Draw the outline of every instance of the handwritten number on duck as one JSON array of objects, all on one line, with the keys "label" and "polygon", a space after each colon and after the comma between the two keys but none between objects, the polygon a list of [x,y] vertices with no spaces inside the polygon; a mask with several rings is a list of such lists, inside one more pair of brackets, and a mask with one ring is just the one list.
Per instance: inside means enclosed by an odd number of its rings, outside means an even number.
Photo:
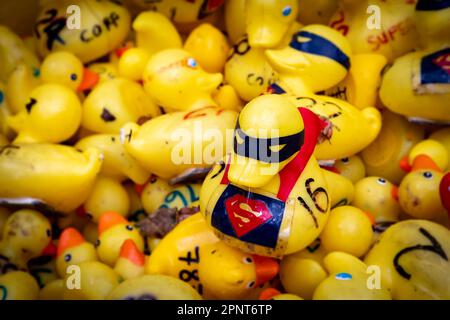
[{"label": "handwritten number on duck", "polygon": [[400,258],[405,254],[412,251],[421,250],[433,252],[448,262],[448,257],[440,244],[427,230],[423,228],[419,228],[419,232],[427,238],[431,243],[431,245],[426,245],[418,244],[414,246],[408,247],[403,249],[396,254],[393,260],[393,263],[396,270],[402,277],[408,280],[411,278],[411,274],[408,273],[400,264]]},{"label": "handwritten number on duck", "polygon": [[7,288],[5,286],[1,285],[0,286],[0,295],[1,299],[0,300],[6,300],[7,298]]},{"label": "handwritten number on duck", "polygon": [[35,28],[35,32],[38,39],[40,39],[40,34],[38,28],[41,25],[47,25],[43,30],[47,35],[47,41],[46,45],[48,50],[52,50],[54,42],[56,41],[63,45],[65,44],[64,40],[60,36],[61,31],[65,28],[66,24],[66,18],[64,17],[56,18],[58,13],[57,9],[51,9],[46,11],[47,16],[37,22]]},{"label": "handwritten number on duck", "polygon": [[[315,180],[312,178],[308,178],[305,182],[305,187],[308,194],[310,198],[313,202],[315,207],[319,212],[324,213],[325,213],[328,207],[329,199],[328,195],[325,189],[322,187],[316,188],[313,192],[311,188],[311,182],[312,184]],[[314,222],[316,228],[318,228],[318,224],[316,216],[315,216],[313,211],[310,207],[302,197],[297,198],[300,203],[308,212],[311,216]],[[317,198],[319,194],[324,194],[326,197],[326,203],[325,208],[321,206],[320,205]]]}]

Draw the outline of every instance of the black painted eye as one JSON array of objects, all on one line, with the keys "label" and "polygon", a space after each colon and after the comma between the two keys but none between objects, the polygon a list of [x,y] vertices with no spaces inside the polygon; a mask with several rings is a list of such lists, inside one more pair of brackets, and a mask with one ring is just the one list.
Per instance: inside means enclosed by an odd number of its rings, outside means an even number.
[{"label": "black painted eye", "polygon": [[385,185],[386,184],[386,180],[383,178],[378,178],[378,183],[382,185]]},{"label": "black painted eye", "polygon": [[340,162],[347,163],[349,162],[349,158],[344,158],[340,160],[342,161]]},{"label": "black painted eye", "polygon": [[248,257],[244,257],[243,260],[244,263],[247,264],[251,264],[253,262],[252,258]]},{"label": "black painted eye", "polygon": [[133,227],[129,225],[127,225],[126,228],[127,230],[132,231],[133,229]]},{"label": "black painted eye", "polygon": [[99,239],[97,239],[94,245],[96,247],[98,247],[101,243]]},{"label": "black painted eye", "polygon": [[247,288],[252,288],[254,286],[255,282],[254,281],[250,281],[247,285]]},{"label": "black painted eye", "polygon": [[73,72],[70,76],[70,77],[72,81],[76,81],[77,79],[77,75],[74,73]]},{"label": "black painted eye", "polygon": [[64,257],[65,262],[69,262],[71,259],[72,258],[70,254],[66,254]]},{"label": "black painted eye", "polygon": [[51,231],[52,230],[48,229],[46,231],[47,236],[50,237],[51,237]]},{"label": "black painted eye", "polygon": [[432,173],[427,171],[428,172],[424,172],[423,175],[425,178],[429,179],[433,177],[433,174]]}]

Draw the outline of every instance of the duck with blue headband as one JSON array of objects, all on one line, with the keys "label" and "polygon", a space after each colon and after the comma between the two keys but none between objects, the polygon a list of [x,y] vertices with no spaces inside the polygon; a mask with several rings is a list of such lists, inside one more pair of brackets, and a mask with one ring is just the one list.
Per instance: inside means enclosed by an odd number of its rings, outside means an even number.
[{"label": "duck with blue headband", "polygon": [[331,160],[343,158],[356,154],[370,144],[377,136],[381,127],[381,116],[378,110],[372,107],[367,107],[360,111],[348,102],[335,98],[314,93],[328,89],[342,81],[346,76],[351,64],[351,49],[347,39],[336,31],[328,27],[320,25],[310,25],[300,29],[293,36],[291,41],[286,47],[279,49],[266,50],[266,57],[278,75],[279,80],[275,82],[268,88],[267,93],[274,94],[287,94],[296,106],[308,108],[328,123],[327,129],[322,132],[322,138],[315,151],[315,156],[320,160]]}]

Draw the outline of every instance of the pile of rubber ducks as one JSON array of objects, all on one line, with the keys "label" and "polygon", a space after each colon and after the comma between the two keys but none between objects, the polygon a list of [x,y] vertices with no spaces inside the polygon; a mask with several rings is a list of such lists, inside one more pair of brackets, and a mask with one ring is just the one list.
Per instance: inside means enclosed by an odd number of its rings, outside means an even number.
[{"label": "pile of rubber ducks", "polygon": [[29,35],[18,34],[7,25],[0,25],[0,300],[23,299],[183,299],[249,299],[253,300],[354,299],[450,299],[450,0],[325,0],[162,0],[158,1],[42,0]]}]

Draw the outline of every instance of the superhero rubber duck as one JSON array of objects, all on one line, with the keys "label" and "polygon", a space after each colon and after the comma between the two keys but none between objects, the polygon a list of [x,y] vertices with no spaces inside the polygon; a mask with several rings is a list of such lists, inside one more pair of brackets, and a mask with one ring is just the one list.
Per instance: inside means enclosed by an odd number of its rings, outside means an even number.
[{"label": "superhero rubber duck", "polygon": [[398,185],[406,174],[399,164],[404,157],[407,156],[412,147],[425,138],[425,131],[423,126],[409,122],[403,117],[386,110],[382,111],[382,127],[378,136],[373,142],[362,151],[360,155],[364,163],[368,176],[380,176]]},{"label": "superhero rubber duck", "polygon": [[193,288],[184,282],[176,278],[163,275],[142,275],[142,276],[126,280],[120,284],[108,295],[107,299],[114,300],[201,300],[202,298]]},{"label": "superhero rubber duck", "polygon": [[[130,30],[130,15],[126,8],[119,4],[112,1],[80,0],[73,1],[69,0],[57,1],[44,1],[41,9],[37,16],[34,33],[39,54],[44,57],[51,52],[64,50],[71,52],[77,56],[83,63],[90,62],[103,56],[122,43]],[[68,19],[67,14],[67,8],[72,5],[77,5],[80,11],[79,18],[79,28],[68,29],[75,22]]]},{"label": "superhero rubber duck", "polygon": [[249,43],[251,47],[272,48],[277,46],[282,40],[292,23],[294,23],[297,17],[298,7],[298,1],[288,0],[277,1],[273,0],[251,0],[247,1],[237,0],[231,0],[226,2],[225,9],[225,22],[229,36],[232,42],[235,43],[243,36],[247,34]]},{"label": "superhero rubber duck", "polygon": [[450,270],[449,258],[450,254],[450,233],[448,229],[438,224],[424,220],[405,220],[397,223],[388,228],[369,252],[365,259],[365,264],[380,266],[381,286],[390,290],[393,299],[409,300],[424,299],[450,299],[450,280],[447,275]]},{"label": "superhero rubber duck", "polygon": [[276,261],[269,258],[247,254],[228,246],[217,238],[209,227],[201,214],[197,213],[181,222],[169,233],[164,237],[146,261],[146,274],[163,274],[175,277],[187,282],[206,298],[223,299],[235,299],[248,297],[263,284],[275,276],[278,270],[278,265]]},{"label": "superhero rubber duck", "polygon": [[318,135],[324,125],[319,118],[306,108],[297,108],[286,97],[279,95],[264,95],[254,99],[244,107],[240,114],[235,128],[233,153],[222,162],[217,163],[203,183],[200,195],[200,208],[208,223],[218,236],[228,244],[247,252],[266,256],[279,257],[303,249],[317,237],[322,230],[327,219],[330,206],[330,201],[324,176],[313,155]]},{"label": "superhero rubber duck", "polygon": [[374,1],[346,0],[339,0],[340,7],[330,19],[329,26],[337,30],[347,37],[355,53],[376,53],[384,55],[390,62],[402,55],[413,50],[415,46],[417,37],[417,32],[414,20],[414,15],[415,1],[378,0]]},{"label": "superhero rubber duck", "polygon": [[315,290],[313,296],[313,300],[392,300],[390,290],[384,285],[377,287],[377,283],[371,280],[368,265],[357,258],[349,254],[341,252],[332,252],[325,257],[323,263],[330,275],[320,283]]},{"label": "superhero rubber duck", "polygon": [[79,207],[87,198],[101,166],[102,160],[101,154],[97,149],[91,148],[83,152],[79,152],[75,148],[67,146],[50,144],[36,144],[16,144],[3,146],[0,150],[0,197],[5,198],[23,200],[28,203],[43,202],[58,211],[68,213]]}]

